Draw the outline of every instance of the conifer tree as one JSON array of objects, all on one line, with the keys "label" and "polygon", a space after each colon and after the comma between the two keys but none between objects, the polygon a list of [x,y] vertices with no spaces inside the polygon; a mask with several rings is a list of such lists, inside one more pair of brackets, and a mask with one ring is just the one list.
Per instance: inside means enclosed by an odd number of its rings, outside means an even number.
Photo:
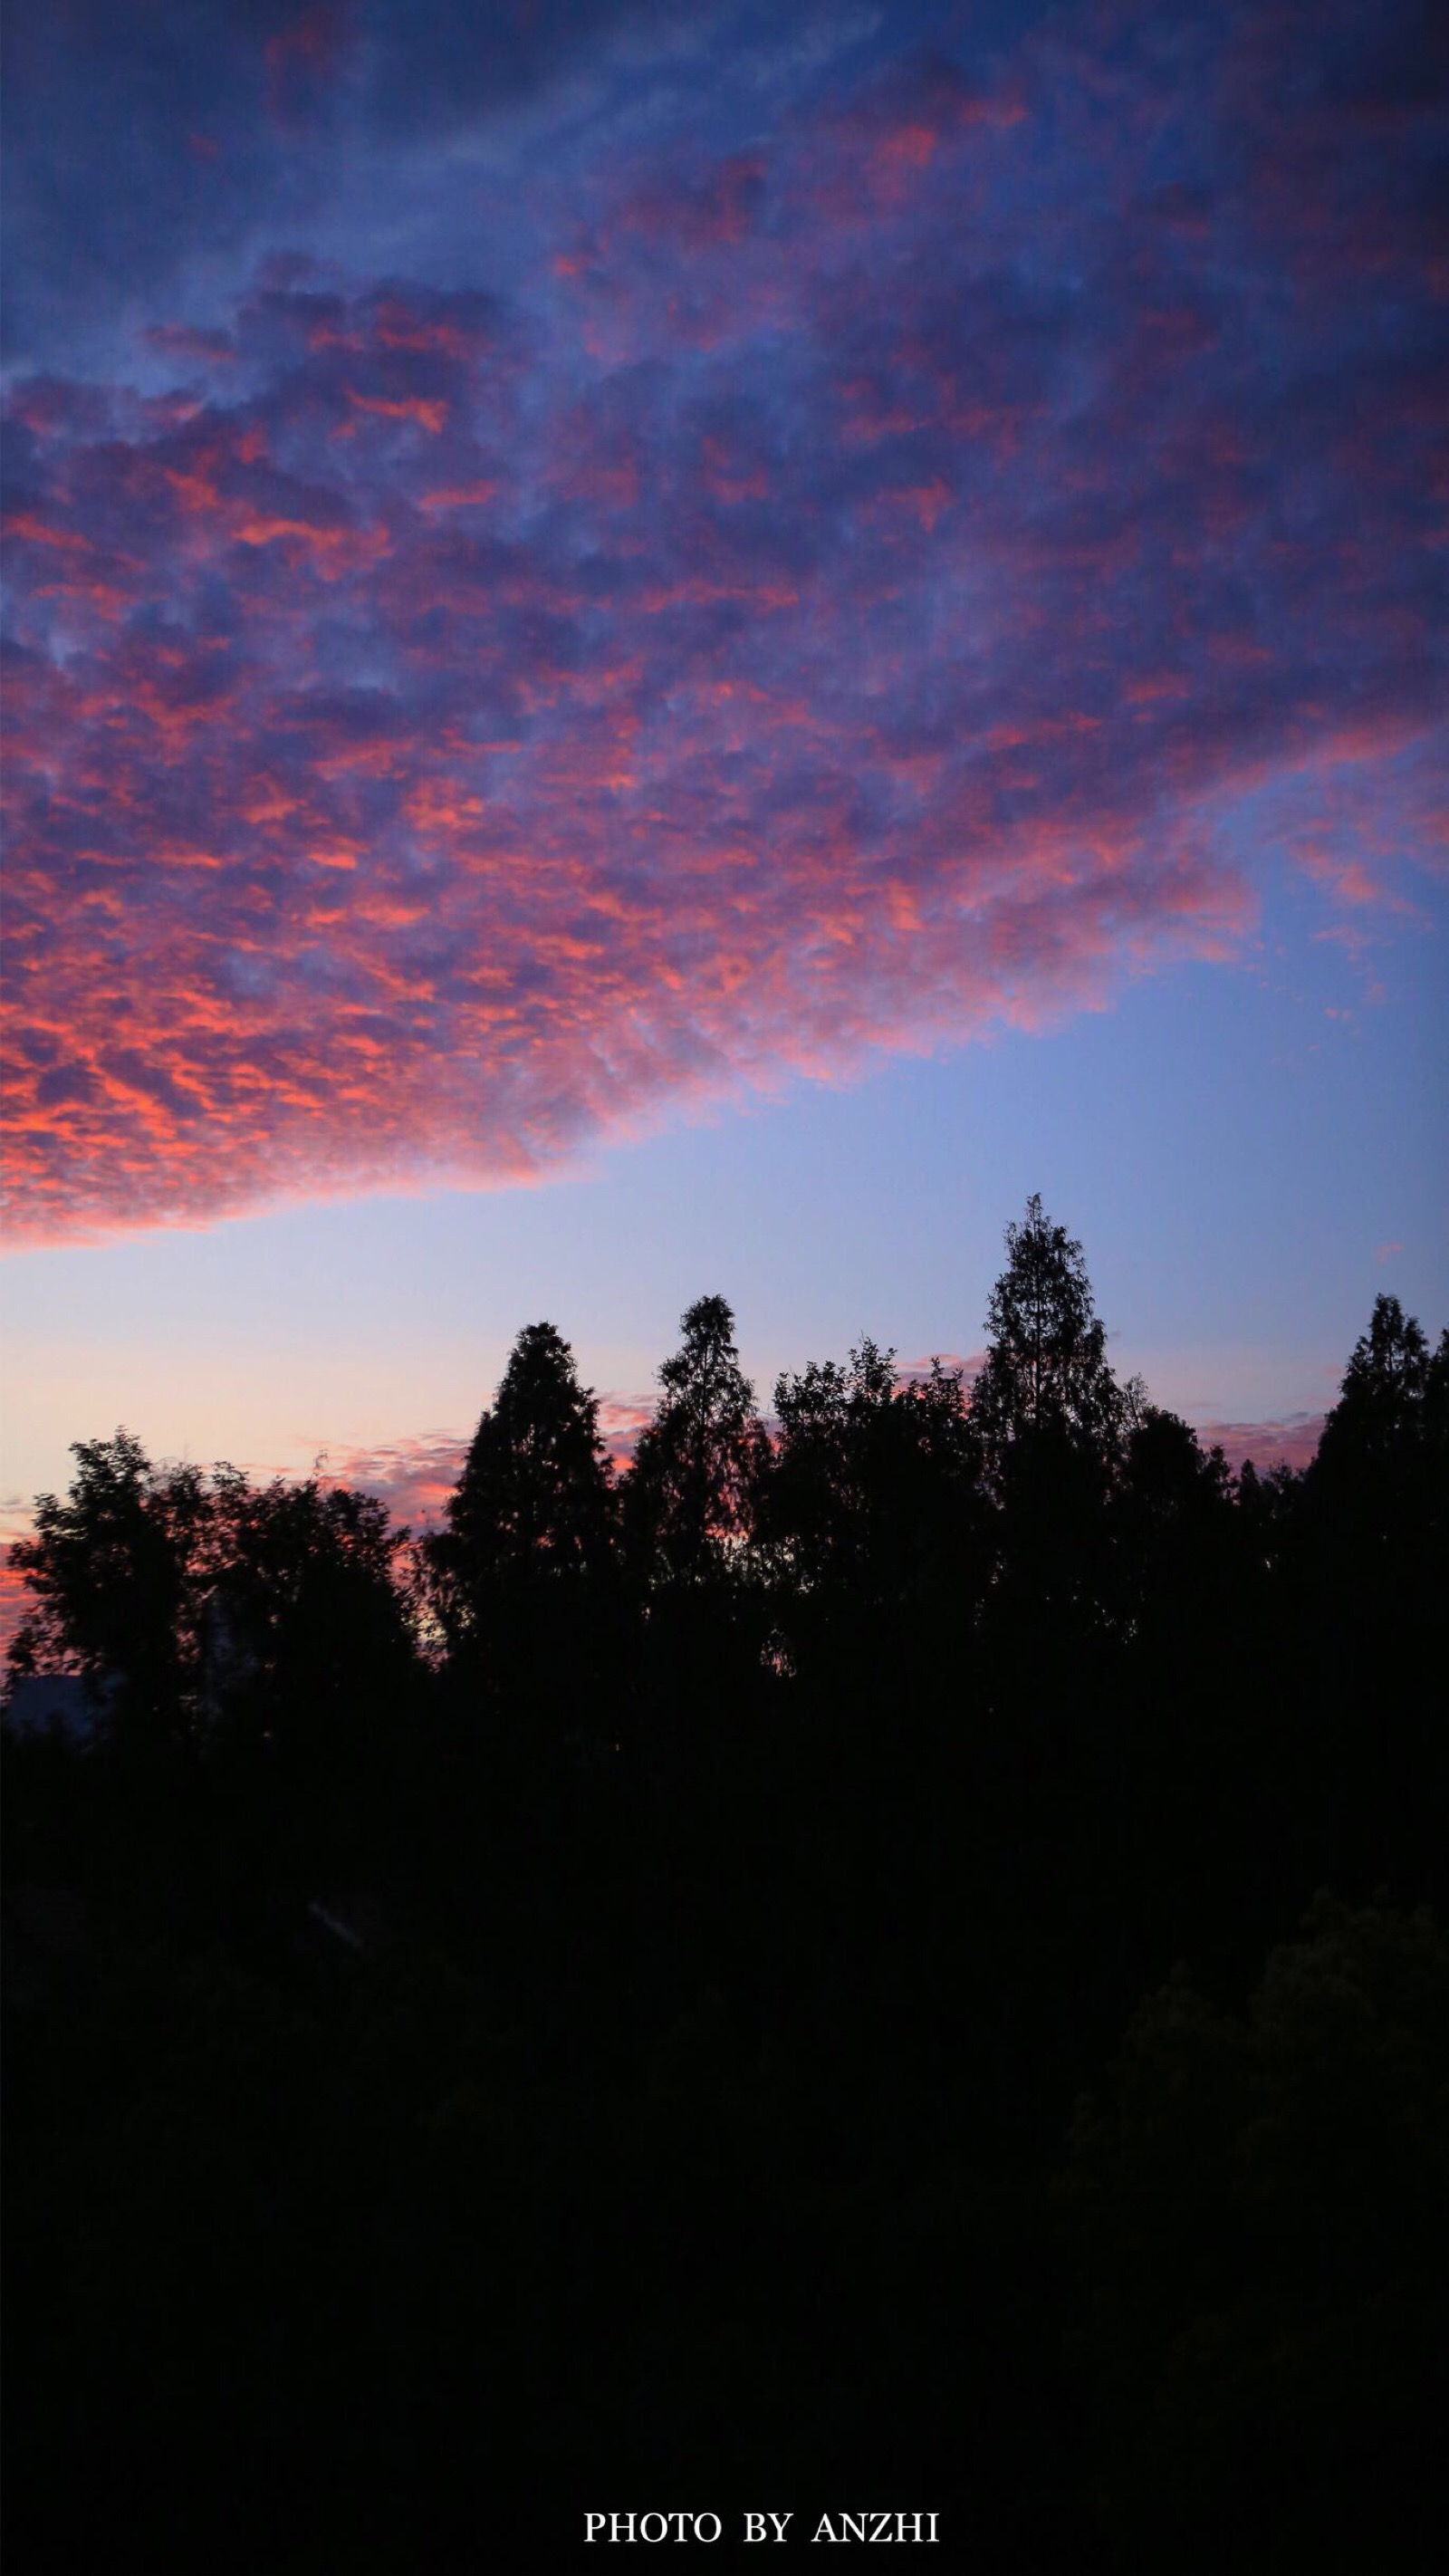
[{"label": "conifer tree", "polygon": [[1045,1440],[1110,1459],[1140,1406],[1140,1389],[1119,1387],[1106,1357],[1106,1330],[1096,1313],[1081,1244],[1045,1216],[1039,1194],[1029,1198],[1024,1221],[1006,1227],[1007,1266],[993,1287],[988,1312],[989,1354],[972,1390],[971,1414],[990,1469],[999,1476],[1013,1447]]},{"label": "conifer tree", "polygon": [[1353,1467],[1386,1461],[1417,1446],[1423,1432],[1433,1364],[1425,1334],[1415,1317],[1406,1316],[1397,1297],[1382,1293],[1376,1297],[1369,1327],[1354,1348],[1342,1380],[1339,1400],[1325,1420],[1319,1455],[1325,1475],[1335,1473],[1341,1463]]},{"label": "conifer tree", "polygon": [[456,1635],[480,1625],[490,1596],[564,1583],[602,1570],[613,1550],[611,1478],[597,1427],[597,1399],[579,1380],[573,1352],[552,1323],[542,1322],[523,1328],[514,1344],[492,1408],[483,1414],[447,1509],[447,1528],[431,1542],[428,1553],[445,1624]]},{"label": "conifer tree", "polygon": [[682,1318],[682,1345],[660,1368],[661,1397],[653,1419],[639,1440],[625,1502],[635,1545],[654,1570],[677,1578],[700,1579],[727,1567],[751,1528],[754,1490],[767,1452],[767,1438],[755,1410],[753,1387],[742,1371],[735,1341],[733,1312],[725,1299],[714,1295],[697,1300]]}]

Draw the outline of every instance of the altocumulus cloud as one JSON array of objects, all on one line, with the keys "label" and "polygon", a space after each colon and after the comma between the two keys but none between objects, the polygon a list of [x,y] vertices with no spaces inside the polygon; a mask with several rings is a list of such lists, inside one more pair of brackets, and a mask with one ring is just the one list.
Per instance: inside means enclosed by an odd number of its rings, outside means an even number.
[{"label": "altocumulus cloud", "polygon": [[[1411,13],[1124,7],[1061,14],[974,55],[946,9],[840,29],[801,12],[796,43],[732,51],[728,13],[682,42],[658,16],[598,10],[571,71],[520,56],[504,97],[424,63],[410,92],[389,13],[260,12],[254,33],[255,124],[176,77],[177,178],[122,250],[136,311],[125,365],[20,367],[8,398],[10,1151],[16,1225],[40,1238],[210,1217],[296,1193],[535,1175],[581,1143],[739,1084],[848,1073],[883,1048],[927,1048],[1108,999],[1122,977],[1178,956],[1231,957],[1256,918],[1249,807],[1350,921],[1389,899],[1402,858],[1440,864],[1446,260],[1435,195],[1447,134],[1442,52]],[[410,260],[359,230],[345,265],[318,249],[344,110],[402,199],[431,132],[438,178]],[[489,133],[530,122],[500,256],[472,258]],[[206,290],[161,249],[212,166],[229,250]],[[247,43],[246,12],[199,17],[220,65]],[[249,237],[235,212],[238,167],[269,210]]]}]

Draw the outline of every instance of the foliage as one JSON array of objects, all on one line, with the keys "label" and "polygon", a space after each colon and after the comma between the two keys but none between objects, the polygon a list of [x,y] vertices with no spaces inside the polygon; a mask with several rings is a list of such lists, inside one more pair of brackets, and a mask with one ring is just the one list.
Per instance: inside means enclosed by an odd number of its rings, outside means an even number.
[{"label": "foliage", "polygon": [[1430,2564],[1432,2463],[1449,2397],[1441,2338],[1449,2274],[1442,2214],[1449,2177],[1449,1945],[1424,1911],[1411,1916],[1319,1899],[1306,1918],[1303,1940],[1274,1949],[1242,2016],[1214,2008],[1179,1975],[1138,2010],[1102,2101],[1079,2105],[1063,2199],[1086,2291],[1078,2349],[1100,2420],[1102,2510],[1132,2553],[1206,2570],[1240,2559],[1245,2532],[1264,2561],[1355,2571],[1404,2546],[1386,2507],[1392,2497]]}]

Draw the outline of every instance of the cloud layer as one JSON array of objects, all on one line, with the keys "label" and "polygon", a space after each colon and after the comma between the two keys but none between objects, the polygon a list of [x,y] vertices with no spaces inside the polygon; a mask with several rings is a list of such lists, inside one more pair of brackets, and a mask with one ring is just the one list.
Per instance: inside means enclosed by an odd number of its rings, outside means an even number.
[{"label": "cloud layer", "polygon": [[[1446,145],[1445,85],[1409,14],[1089,8],[974,58],[944,9],[827,39],[806,13],[750,86],[727,50],[686,67],[650,15],[590,12],[591,91],[522,47],[502,95],[533,119],[505,208],[484,145],[503,110],[420,70],[385,133],[376,84],[400,20],[283,8],[199,20],[217,74],[256,35],[254,120],[176,76],[177,147],[261,174],[264,217],[226,260],[180,274],[173,182],[119,224],[134,311],[127,365],[19,372],[10,394],[7,655],[13,1225],[38,1238],[206,1218],[296,1194],[442,1179],[515,1180],[693,1094],[854,1069],[877,1048],[928,1047],[1108,998],[1121,977],[1176,956],[1228,957],[1251,931],[1263,833],[1317,876],[1341,921],[1394,894],[1400,862],[1441,863],[1447,253],[1432,188]],[[428,135],[439,152],[427,226],[400,264],[381,214],[342,264],[318,249],[349,186],[345,102],[370,99],[369,164],[403,207]],[[39,194],[32,209],[41,268],[65,225]]]}]

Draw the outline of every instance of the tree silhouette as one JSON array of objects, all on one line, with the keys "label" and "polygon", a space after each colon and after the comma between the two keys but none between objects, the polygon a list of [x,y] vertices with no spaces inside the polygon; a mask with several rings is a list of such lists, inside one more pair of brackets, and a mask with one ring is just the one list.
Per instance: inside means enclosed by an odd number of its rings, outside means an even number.
[{"label": "tree silhouette", "polygon": [[1377,1297],[1367,1331],[1355,1346],[1304,1484],[1296,1566],[1325,1673],[1328,1719],[1321,1791],[1325,1821],[1325,1864],[1337,1877],[1362,1884],[1371,1866],[1396,1892],[1423,1893],[1449,1790],[1449,1745],[1438,1704],[1421,1677],[1444,1666],[1449,1642],[1449,1339],[1433,1353],[1419,1323],[1390,1295]]},{"label": "tree silhouette", "polygon": [[598,1434],[596,1397],[579,1380],[572,1350],[551,1322],[524,1327],[516,1339],[491,1409],[483,1413],[447,1510],[447,1527],[428,1546],[440,1615],[453,1644],[481,1637],[504,1598],[550,1591],[606,1569],[613,1550],[613,1503],[608,1466]]},{"label": "tree silhouette", "polygon": [[326,1769],[358,1741],[365,1713],[404,1690],[412,1664],[411,1607],[404,1571],[409,1541],[377,1499],[311,1479],[256,1487],[232,1466],[155,1468],[135,1436],[121,1429],[110,1440],[76,1445],[77,1470],[66,1498],[40,1497],[34,1534],[11,1551],[36,1600],[9,1649],[12,1670],[77,1668],[100,1683],[106,1733],[122,1754],[204,1749],[209,1738],[273,1746],[280,1758]]},{"label": "tree silhouette", "polygon": [[900,1382],[893,1355],[866,1336],[843,1364],[811,1362],[802,1373],[782,1373],[773,1392],[779,1435],[761,1493],[760,1527],[778,1573],[795,1593],[840,1615],[847,1603],[856,1615],[907,1604],[930,1581],[964,1546],[963,1506],[973,1491],[979,1461],[960,1374],[934,1362],[927,1377]]},{"label": "tree silhouette", "polygon": [[9,1563],[24,1576],[35,1602],[8,1650],[12,1670],[77,1669],[106,1684],[112,1727],[130,1743],[180,1741],[194,1722],[201,1653],[202,1604],[212,1576],[214,1509],[202,1471],[188,1466],[156,1470],[136,1437],[121,1427],[110,1439],[73,1444],[76,1472],[64,1501],[49,1493],[36,1499],[34,1535],[12,1546]]},{"label": "tree silhouette", "polygon": [[1112,1501],[1112,1535],[1125,1606],[1133,1619],[1149,1619],[1159,1631],[1168,1621],[1185,1619],[1193,1602],[1201,1606],[1224,1580],[1223,1556],[1232,1517],[1232,1482],[1221,1446],[1204,1452],[1192,1427],[1173,1412],[1148,1404],[1141,1407],[1123,1445]]},{"label": "tree silhouette", "polygon": [[766,1451],[765,1433],[754,1408],[754,1391],[739,1365],[732,1309],[721,1296],[698,1299],[682,1317],[682,1346],[660,1369],[661,1399],[637,1446],[626,1489],[626,1511],[634,1545],[648,1569],[676,1580],[701,1580],[725,1571],[751,1527],[753,1494]]},{"label": "tree silhouette", "polygon": [[1106,1330],[1096,1315],[1081,1244],[1045,1216],[1039,1194],[1028,1199],[1024,1221],[1006,1227],[1007,1266],[994,1285],[988,1309],[988,1357],[972,1388],[972,1414],[990,1468],[999,1474],[1013,1446],[1047,1437],[1104,1456],[1114,1452],[1133,1414],[1136,1390],[1120,1388],[1106,1359]]},{"label": "tree silhouette", "polygon": [[833,1580],[850,1583],[872,1555],[872,1521],[880,1503],[873,1457],[898,1386],[894,1351],[883,1351],[867,1337],[849,1355],[848,1364],[810,1362],[803,1372],[781,1374],[774,1389],[774,1407],[779,1426],[778,1449],[769,1481],[765,1523],[796,1586],[808,1593]]},{"label": "tree silhouette", "polygon": [[1368,1329],[1355,1346],[1342,1381],[1339,1399],[1325,1420],[1310,1480],[1313,1493],[1331,1508],[1347,1507],[1362,1541],[1374,1534],[1385,1544],[1398,1537],[1406,1514],[1416,1522],[1426,1516],[1443,1520],[1449,1446],[1449,1332],[1432,1354],[1419,1321],[1405,1314],[1396,1296],[1378,1295]]},{"label": "tree silhouette", "polygon": [[370,1495],[311,1479],[254,1487],[237,1470],[221,1466],[212,1477],[213,1566],[202,1618],[202,1698],[207,1724],[270,1744],[290,1773],[320,1791],[359,1758],[365,1738],[396,1717],[412,1665],[407,1531],[392,1526],[386,1505]]},{"label": "tree silhouette", "polygon": [[1358,1341],[1347,1365],[1338,1401],[1326,1419],[1320,1443],[1320,1458],[1332,1463],[1341,1452],[1361,1459],[1389,1454],[1414,1441],[1421,1429],[1431,1366],[1427,1339],[1416,1318],[1406,1317],[1397,1297],[1382,1293],[1376,1297],[1368,1331]]}]

